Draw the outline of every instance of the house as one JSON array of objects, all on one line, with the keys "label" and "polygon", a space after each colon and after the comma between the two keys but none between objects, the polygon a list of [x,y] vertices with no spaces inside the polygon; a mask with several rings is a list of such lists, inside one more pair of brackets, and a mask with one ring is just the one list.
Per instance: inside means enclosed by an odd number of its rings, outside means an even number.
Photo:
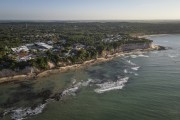
[{"label": "house", "polygon": [[24,46],[31,47],[35,44],[31,43],[33,44],[27,44]]},{"label": "house", "polygon": [[31,53],[30,55],[22,56],[18,56],[17,61],[21,62],[22,61],[27,61],[35,58],[34,57]]},{"label": "house", "polygon": [[71,50],[68,50],[68,52],[64,53],[64,56],[69,57],[67,56],[71,56]]},{"label": "house", "polygon": [[65,44],[66,44],[67,40],[63,39],[59,41],[60,43]]},{"label": "house", "polygon": [[29,52],[29,50],[27,46],[22,46],[15,48],[11,48],[13,52],[14,52],[18,53],[22,51]]},{"label": "house", "polygon": [[47,41],[48,46],[49,45],[53,45],[53,41]]},{"label": "house", "polygon": [[74,44],[73,47],[75,50],[80,50],[85,48],[85,45],[83,45],[79,43],[78,44]]},{"label": "house", "polygon": [[44,50],[48,50],[53,48],[53,46],[47,44],[42,42],[38,42],[34,44],[37,45],[40,49]]},{"label": "house", "polygon": [[123,39],[121,35],[117,34],[118,35],[107,35],[108,37],[104,39],[102,39],[103,42],[108,43],[120,41]]}]

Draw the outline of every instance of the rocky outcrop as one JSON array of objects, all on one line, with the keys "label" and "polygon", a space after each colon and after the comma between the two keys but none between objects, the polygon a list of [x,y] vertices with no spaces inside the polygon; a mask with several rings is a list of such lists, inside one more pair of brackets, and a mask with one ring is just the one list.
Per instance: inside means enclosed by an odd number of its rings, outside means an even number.
[{"label": "rocky outcrop", "polygon": [[153,44],[151,43],[134,43],[132,44],[124,44],[120,46],[116,49],[109,51],[104,51],[102,52],[102,56],[100,57],[105,57],[109,55],[112,55],[118,53],[125,52],[129,52],[135,50],[139,50],[152,49],[156,49],[154,48],[153,48]]},{"label": "rocky outcrop", "polygon": [[152,44],[150,43],[137,43],[133,44],[125,44],[120,47],[121,51],[129,51],[139,49],[146,49],[150,48]]},{"label": "rocky outcrop", "polygon": [[14,70],[8,69],[4,69],[0,71],[0,78],[4,77],[8,77],[18,75],[30,75],[34,73],[40,72],[37,68],[33,67],[30,67],[28,66],[23,69],[22,70],[18,69]]},{"label": "rocky outcrop", "polygon": [[153,44],[151,46],[152,49],[157,50],[167,50],[172,48],[161,46]]},{"label": "rocky outcrop", "polygon": [[55,68],[55,64],[51,62],[48,62],[48,65],[49,69]]}]

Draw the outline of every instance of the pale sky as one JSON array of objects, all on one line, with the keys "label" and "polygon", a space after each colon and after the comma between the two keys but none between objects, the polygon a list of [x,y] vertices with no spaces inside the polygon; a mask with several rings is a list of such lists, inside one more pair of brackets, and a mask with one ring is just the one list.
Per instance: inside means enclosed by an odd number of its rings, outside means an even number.
[{"label": "pale sky", "polygon": [[170,19],[180,19],[180,0],[0,0],[0,20],[149,20],[156,19],[154,20],[161,19],[159,20]]}]

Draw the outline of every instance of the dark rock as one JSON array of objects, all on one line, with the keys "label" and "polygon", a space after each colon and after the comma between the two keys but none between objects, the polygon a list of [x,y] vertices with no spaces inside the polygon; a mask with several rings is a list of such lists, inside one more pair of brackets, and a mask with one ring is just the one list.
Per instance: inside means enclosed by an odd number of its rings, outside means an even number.
[{"label": "dark rock", "polygon": [[44,99],[43,100],[43,101],[47,100],[50,96],[52,93],[52,91],[50,90],[43,90],[42,92],[38,93],[38,95],[37,96]]},{"label": "dark rock", "polygon": [[4,113],[2,112],[0,112],[0,118],[3,118],[4,117]]},{"label": "dark rock", "polygon": [[57,101],[60,101],[62,92],[60,93],[58,93],[51,97],[51,99],[53,99]]},{"label": "dark rock", "polygon": [[166,47],[162,46],[158,46],[158,50],[166,50]]}]

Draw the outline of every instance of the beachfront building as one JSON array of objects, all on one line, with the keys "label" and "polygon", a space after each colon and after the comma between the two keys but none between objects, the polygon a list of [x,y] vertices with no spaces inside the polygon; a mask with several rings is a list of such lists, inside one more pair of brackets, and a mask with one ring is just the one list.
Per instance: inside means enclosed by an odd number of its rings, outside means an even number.
[{"label": "beachfront building", "polygon": [[29,50],[27,46],[22,46],[15,48],[11,48],[12,51],[16,53],[18,53],[22,51],[29,52]]},{"label": "beachfront building", "polygon": [[42,42],[38,42],[34,44],[39,47],[38,48],[38,49],[44,51],[48,50],[53,48],[53,46],[47,44]]},{"label": "beachfront building", "polygon": [[78,44],[74,44],[73,47],[75,50],[80,50],[85,48],[85,45],[83,45],[79,43]]},{"label": "beachfront building", "polygon": [[34,59],[33,55],[29,54],[31,55],[21,56],[19,55],[17,58],[17,60],[18,62],[31,60],[32,59]]},{"label": "beachfront building", "polygon": [[62,45],[62,44],[66,44],[67,42],[67,40],[63,39],[61,39],[57,42]]},{"label": "beachfront building", "polygon": [[105,35],[108,37],[104,39],[102,39],[103,42],[108,43],[120,41],[124,38],[120,35],[118,34],[116,35]]}]

